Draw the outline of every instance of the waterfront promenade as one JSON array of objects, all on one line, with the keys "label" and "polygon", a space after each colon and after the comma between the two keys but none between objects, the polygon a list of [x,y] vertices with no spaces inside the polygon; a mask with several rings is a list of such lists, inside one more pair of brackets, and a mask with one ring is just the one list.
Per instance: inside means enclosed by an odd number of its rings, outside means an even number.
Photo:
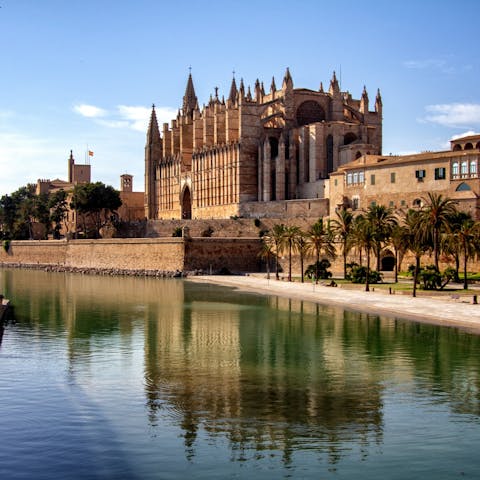
[{"label": "waterfront promenade", "polygon": [[319,284],[279,281],[272,278],[268,280],[264,274],[240,276],[204,276],[188,277],[193,281],[219,284],[237,288],[241,290],[262,294],[276,295],[324,304],[340,306],[345,309],[412,320],[418,322],[457,327],[480,335],[480,304],[473,304],[473,297],[480,291],[472,289],[471,294],[456,295],[444,292],[440,295],[432,294],[426,297],[426,292],[421,292],[421,296],[415,297],[405,293],[389,294],[388,290],[380,290],[365,292],[363,286],[354,289],[338,287],[329,287]]}]

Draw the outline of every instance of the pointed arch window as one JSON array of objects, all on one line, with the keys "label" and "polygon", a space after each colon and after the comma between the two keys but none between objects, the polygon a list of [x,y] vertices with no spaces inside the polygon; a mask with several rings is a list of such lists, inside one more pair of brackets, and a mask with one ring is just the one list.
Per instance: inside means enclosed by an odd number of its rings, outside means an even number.
[{"label": "pointed arch window", "polygon": [[470,163],[470,176],[473,177],[477,177],[477,160],[472,160]]},{"label": "pointed arch window", "polygon": [[464,178],[468,176],[468,162],[466,161],[462,161],[461,164],[460,169],[461,177]]}]

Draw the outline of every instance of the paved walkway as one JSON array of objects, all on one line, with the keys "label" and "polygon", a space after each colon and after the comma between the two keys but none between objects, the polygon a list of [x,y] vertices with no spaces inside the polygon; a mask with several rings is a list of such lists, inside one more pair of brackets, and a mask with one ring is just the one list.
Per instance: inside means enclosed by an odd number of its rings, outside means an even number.
[{"label": "paved walkway", "polygon": [[454,326],[480,334],[480,304],[473,304],[473,296],[478,292],[474,290],[470,296],[450,295],[446,293],[441,296],[420,296],[415,298],[409,295],[397,294],[391,294],[387,291],[376,291],[366,292],[360,289],[353,289],[338,287],[330,287],[305,283],[270,280],[266,279],[264,275],[249,275],[245,276],[208,276],[188,277],[189,280],[220,284],[235,287],[245,291],[293,298],[325,304],[338,305],[346,309],[395,317],[440,325]]}]

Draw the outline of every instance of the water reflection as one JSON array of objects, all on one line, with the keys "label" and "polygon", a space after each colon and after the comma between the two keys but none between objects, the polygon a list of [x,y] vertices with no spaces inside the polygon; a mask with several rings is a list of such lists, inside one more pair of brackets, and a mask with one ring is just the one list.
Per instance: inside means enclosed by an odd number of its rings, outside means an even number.
[{"label": "water reflection", "polygon": [[227,439],[232,461],[278,454],[288,466],[295,451],[314,451],[333,466],[355,447],[364,459],[374,447],[383,443],[385,398],[396,390],[415,390],[415,395],[424,396],[430,401],[448,404],[451,412],[479,416],[479,337],[455,330],[362,314],[281,298],[239,294],[229,289],[175,280],[103,277],[6,270],[0,273],[0,290],[15,301],[17,320],[31,332],[40,332],[47,338],[65,338],[71,380],[91,368],[98,362],[98,353],[113,350],[126,360],[131,359],[138,344],[143,350],[143,372],[147,419],[153,432],[165,422],[181,429],[186,457],[191,461],[195,456],[200,433],[211,439]]}]

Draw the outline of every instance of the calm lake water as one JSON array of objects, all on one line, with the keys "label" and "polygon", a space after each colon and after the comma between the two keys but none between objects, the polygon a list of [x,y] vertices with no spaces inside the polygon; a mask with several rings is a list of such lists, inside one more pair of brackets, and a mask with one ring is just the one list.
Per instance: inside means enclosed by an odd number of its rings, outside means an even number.
[{"label": "calm lake water", "polygon": [[115,278],[16,270],[0,270],[0,290],[15,303],[16,324],[7,324],[0,347],[0,479],[223,479],[227,478],[406,479],[480,478],[480,337],[457,330],[362,314],[305,302],[235,292],[228,288],[173,279]]}]

